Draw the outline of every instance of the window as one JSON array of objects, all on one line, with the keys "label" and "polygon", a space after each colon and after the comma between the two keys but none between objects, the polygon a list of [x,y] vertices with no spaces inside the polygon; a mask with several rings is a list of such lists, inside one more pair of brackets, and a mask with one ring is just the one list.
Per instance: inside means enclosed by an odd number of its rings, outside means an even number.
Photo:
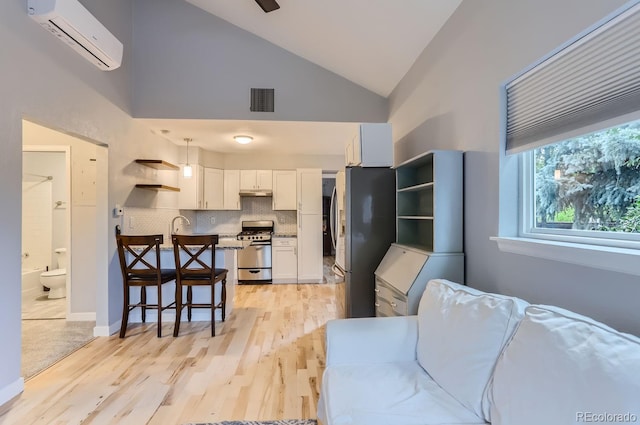
[{"label": "window", "polygon": [[[553,144],[543,146],[523,154],[523,172],[529,173],[522,181],[527,182],[523,192],[527,199],[523,206],[523,233],[543,235],[549,234],[570,237],[585,237],[603,239],[640,240],[640,120]],[[601,243],[612,244],[610,240]]]},{"label": "window", "polygon": [[640,247],[640,4],[636,3],[564,46],[534,67],[524,72],[506,85],[506,154],[521,156],[521,236],[573,242],[628,247]]}]

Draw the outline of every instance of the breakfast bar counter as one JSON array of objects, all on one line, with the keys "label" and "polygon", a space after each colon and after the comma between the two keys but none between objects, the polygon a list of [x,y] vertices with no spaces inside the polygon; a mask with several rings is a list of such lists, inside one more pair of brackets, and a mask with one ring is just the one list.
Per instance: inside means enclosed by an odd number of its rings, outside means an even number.
[{"label": "breakfast bar counter", "polygon": [[[220,238],[215,250],[215,268],[224,268],[228,270],[226,286],[227,297],[226,306],[226,312],[227,318],[232,313],[235,287],[238,281],[237,274],[237,251],[243,249],[249,245],[250,241],[242,241],[229,237]],[[160,255],[161,269],[175,269],[175,262],[173,250],[173,246],[166,243],[160,246]],[[162,298],[165,305],[175,300],[175,280],[162,285]],[[206,287],[193,287],[193,302],[210,302],[210,289]],[[192,321],[210,321],[210,311],[206,309],[193,309]],[[163,312],[162,323],[173,323],[175,319],[175,310],[170,309]],[[131,311],[129,318],[129,323],[141,323],[141,312],[138,308]],[[147,290],[147,301],[151,303],[157,301],[157,291],[153,290]],[[157,320],[156,311],[150,310],[147,313],[147,323],[151,323]],[[131,290],[131,303],[139,302],[139,291]],[[221,299],[221,285],[216,285],[215,292],[216,301]],[[216,309],[215,313],[217,322],[221,320],[221,311]],[[183,324],[187,323],[186,308],[181,319]]]}]

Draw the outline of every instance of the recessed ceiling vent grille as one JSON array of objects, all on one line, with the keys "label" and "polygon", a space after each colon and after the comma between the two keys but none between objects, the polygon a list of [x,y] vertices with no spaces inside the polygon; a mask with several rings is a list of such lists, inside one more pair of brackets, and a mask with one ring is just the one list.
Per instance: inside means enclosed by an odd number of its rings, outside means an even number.
[{"label": "recessed ceiling vent grille", "polygon": [[274,112],[274,88],[251,88],[251,100],[250,111],[255,112]]}]

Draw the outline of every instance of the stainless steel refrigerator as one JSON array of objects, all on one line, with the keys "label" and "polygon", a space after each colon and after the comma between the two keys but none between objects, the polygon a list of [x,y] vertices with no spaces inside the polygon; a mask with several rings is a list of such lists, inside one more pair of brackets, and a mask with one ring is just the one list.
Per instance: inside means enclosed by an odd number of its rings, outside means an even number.
[{"label": "stainless steel refrigerator", "polygon": [[344,198],[344,223],[340,222],[340,212],[337,213],[336,225],[344,228],[344,268],[340,260],[336,261],[337,266],[344,269],[345,281],[345,298],[346,317],[375,317],[375,271],[391,244],[395,241],[396,196],[395,171],[389,168],[378,168],[346,167]]}]

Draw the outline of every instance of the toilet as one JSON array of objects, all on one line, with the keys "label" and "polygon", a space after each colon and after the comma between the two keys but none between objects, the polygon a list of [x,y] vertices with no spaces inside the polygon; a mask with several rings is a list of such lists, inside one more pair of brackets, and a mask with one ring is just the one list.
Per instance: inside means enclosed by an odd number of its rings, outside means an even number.
[{"label": "toilet", "polygon": [[49,299],[66,298],[66,248],[58,248],[54,250],[57,257],[57,267],[56,269],[43,272],[40,276],[40,281],[42,285],[50,288],[48,296]]}]

